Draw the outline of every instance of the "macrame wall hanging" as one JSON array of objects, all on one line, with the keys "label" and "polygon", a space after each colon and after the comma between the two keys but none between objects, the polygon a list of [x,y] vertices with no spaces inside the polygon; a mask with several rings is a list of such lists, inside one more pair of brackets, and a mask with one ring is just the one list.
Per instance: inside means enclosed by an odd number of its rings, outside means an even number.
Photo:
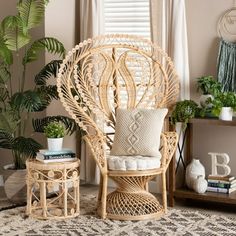
[{"label": "macrame wall hanging", "polygon": [[217,66],[217,75],[218,81],[222,83],[224,92],[225,91],[232,91],[236,92],[236,36],[236,1],[234,1],[234,7],[226,11],[220,18],[218,24],[218,32],[220,39],[219,51],[218,55]]}]

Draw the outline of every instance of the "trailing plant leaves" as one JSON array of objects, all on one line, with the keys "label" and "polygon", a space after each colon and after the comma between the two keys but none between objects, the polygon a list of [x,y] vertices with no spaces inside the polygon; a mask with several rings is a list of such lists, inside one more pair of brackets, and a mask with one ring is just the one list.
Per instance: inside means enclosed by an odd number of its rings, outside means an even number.
[{"label": "trailing plant leaves", "polygon": [[25,34],[29,29],[30,29],[35,27],[39,25],[41,22],[44,16],[45,6],[45,1],[43,0],[22,0],[24,1],[20,1],[17,5],[17,7],[21,20],[22,18],[22,22]]},{"label": "trailing plant leaves", "polygon": [[8,92],[6,88],[1,88],[0,86],[0,102],[4,103],[7,99],[9,96]]},{"label": "trailing plant leaves", "polygon": [[2,130],[0,128],[0,148],[8,149],[12,149],[13,141],[14,143],[14,138],[12,134],[13,133],[6,132],[8,131]]},{"label": "trailing plant leaves", "polygon": [[23,25],[22,21],[19,16],[7,16],[2,22],[1,26],[6,47],[10,50],[17,51],[24,46],[30,42],[30,36],[27,34],[23,33]]},{"label": "trailing plant leaves", "polygon": [[51,37],[45,37],[47,38],[42,38],[34,42],[31,46],[27,51],[25,56],[23,60],[23,64],[25,64],[36,60],[38,57],[39,52],[46,49],[49,52],[55,54],[59,54],[59,55],[64,57],[65,53],[65,49],[62,43],[56,39]]},{"label": "trailing plant leaves", "polygon": [[44,67],[35,77],[35,81],[36,85],[46,85],[47,82],[46,81],[52,76],[56,77],[57,75],[57,73],[60,67],[60,65],[62,62],[62,60],[54,60],[45,65]]},{"label": "trailing plant leaves", "polygon": [[16,114],[12,111],[1,111],[0,114],[0,130],[3,130],[9,133],[13,134],[16,130],[17,126],[19,122],[19,121],[16,116]]},{"label": "trailing plant leaves", "polygon": [[40,97],[38,93],[34,91],[28,90],[24,92],[19,92],[14,94],[11,99],[10,103],[13,109],[21,111],[25,110],[29,112],[33,112],[38,110],[42,105]]},{"label": "trailing plant leaves", "polygon": [[76,122],[72,119],[68,117],[64,116],[50,116],[40,119],[33,119],[32,121],[32,125],[35,132],[39,132],[43,133],[44,131],[44,127],[49,124],[49,123],[54,121],[61,122],[65,125],[66,132],[70,135],[77,130],[77,126]]}]

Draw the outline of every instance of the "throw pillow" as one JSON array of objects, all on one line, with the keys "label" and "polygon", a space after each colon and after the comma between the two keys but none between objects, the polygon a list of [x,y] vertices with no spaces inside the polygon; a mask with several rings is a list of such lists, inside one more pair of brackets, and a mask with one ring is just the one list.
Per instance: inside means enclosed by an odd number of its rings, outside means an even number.
[{"label": "throw pillow", "polygon": [[117,109],[114,142],[111,151],[111,155],[117,156],[126,155],[156,156],[160,156],[159,148],[160,144],[160,135],[162,130],[164,119],[169,109],[162,108],[164,109],[134,109],[130,110],[124,109]]}]

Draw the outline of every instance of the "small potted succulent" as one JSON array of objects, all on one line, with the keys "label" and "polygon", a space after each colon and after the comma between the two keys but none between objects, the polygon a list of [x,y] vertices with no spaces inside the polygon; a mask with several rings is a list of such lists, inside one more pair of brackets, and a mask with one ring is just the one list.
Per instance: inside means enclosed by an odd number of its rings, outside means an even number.
[{"label": "small potted succulent", "polygon": [[46,135],[48,144],[48,150],[53,151],[60,151],[62,148],[63,142],[63,138],[65,135],[65,127],[63,123],[61,122],[55,121],[51,121],[53,122],[49,122],[44,128],[44,134]]},{"label": "small potted succulent", "polygon": [[212,113],[217,116],[219,116],[219,119],[224,120],[231,121],[233,116],[233,111],[236,111],[236,93],[232,92],[223,92],[219,94],[211,101],[213,106],[212,109]]},{"label": "small potted succulent", "polygon": [[211,98],[212,101],[216,95],[217,96],[221,91],[222,89],[221,83],[220,83],[213,78],[213,76],[202,76],[204,77],[197,78],[197,91],[201,91],[202,93],[201,97],[200,98],[200,103],[202,107],[208,107],[208,108],[212,107],[212,104],[206,102],[208,98]]}]

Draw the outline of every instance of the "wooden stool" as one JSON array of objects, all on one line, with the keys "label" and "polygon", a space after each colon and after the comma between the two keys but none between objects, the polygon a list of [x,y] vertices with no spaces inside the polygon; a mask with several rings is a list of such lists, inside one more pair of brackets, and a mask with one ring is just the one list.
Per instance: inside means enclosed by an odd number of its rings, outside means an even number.
[{"label": "wooden stool", "polygon": [[[27,203],[26,214],[33,217],[40,219],[54,219],[67,218],[74,217],[79,215],[79,160],[67,162],[59,162],[49,163],[45,164],[36,160],[27,160],[26,164],[27,170],[27,176],[26,180],[27,186]],[[47,198],[48,194],[55,194],[55,197]]]}]

